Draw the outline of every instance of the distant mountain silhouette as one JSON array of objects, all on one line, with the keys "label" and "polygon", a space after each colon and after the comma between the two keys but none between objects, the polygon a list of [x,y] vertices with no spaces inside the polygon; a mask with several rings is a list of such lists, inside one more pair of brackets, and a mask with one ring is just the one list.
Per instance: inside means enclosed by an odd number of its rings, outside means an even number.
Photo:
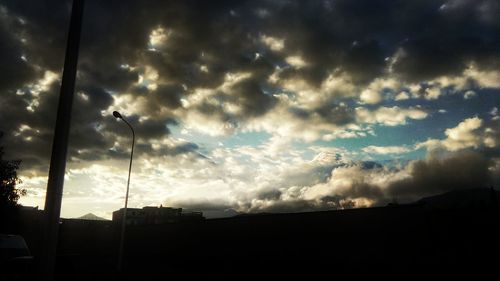
[{"label": "distant mountain silhouette", "polygon": [[80,217],[79,217],[75,219],[88,220],[105,221],[107,221],[107,219],[100,217],[96,216],[95,214],[89,213],[87,214],[86,214]]},{"label": "distant mountain silhouette", "polygon": [[484,188],[474,188],[470,189],[466,189],[456,190],[433,196],[423,198],[417,201],[417,203],[434,208],[442,209],[453,208],[482,207],[496,207],[500,201],[500,192],[494,189]]}]

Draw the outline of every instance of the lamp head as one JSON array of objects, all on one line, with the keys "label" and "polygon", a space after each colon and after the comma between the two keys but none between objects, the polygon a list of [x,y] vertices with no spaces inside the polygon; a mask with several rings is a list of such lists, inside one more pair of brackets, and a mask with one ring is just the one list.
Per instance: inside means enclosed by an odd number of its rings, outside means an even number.
[{"label": "lamp head", "polygon": [[116,111],[113,111],[113,115],[115,118],[119,118],[122,119],[122,117],[120,113]]}]

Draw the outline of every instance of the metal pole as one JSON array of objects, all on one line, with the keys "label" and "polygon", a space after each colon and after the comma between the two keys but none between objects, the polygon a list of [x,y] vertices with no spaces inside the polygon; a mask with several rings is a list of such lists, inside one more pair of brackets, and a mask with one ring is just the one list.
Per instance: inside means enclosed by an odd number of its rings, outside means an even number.
[{"label": "metal pole", "polygon": [[132,145],[130,159],[128,176],[126,192],[125,201],[125,205],[123,213],[121,229],[120,241],[119,250],[118,262],[117,269],[120,274],[122,271],[123,256],[124,250],[125,226],[126,226],[127,210],[128,202],[129,188],[131,172],[133,157],[134,148],[135,140],[135,133],[133,128],[121,115],[120,118],[121,119],[128,125],[132,132]]},{"label": "metal pole", "polygon": [[76,77],[80,39],[83,12],[84,8],[84,0],[74,0],[73,3],[67,42],[64,66],[62,78],[58,108],[53,142],[45,205],[44,209],[46,217],[45,233],[42,253],[40,259],[40,278],[47,281],[53,280],[55,267],[58,239],[59,223],[65,171],[67,152],[72,107]]}]

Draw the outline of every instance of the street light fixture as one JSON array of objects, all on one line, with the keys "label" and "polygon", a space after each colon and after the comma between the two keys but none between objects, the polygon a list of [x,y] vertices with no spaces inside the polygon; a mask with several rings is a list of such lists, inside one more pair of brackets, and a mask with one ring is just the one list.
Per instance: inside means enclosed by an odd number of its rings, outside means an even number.
[{"label": "street light fixture", "polygon": [[125,231],[127,212],[128,201],[129,189],[130,179],[132,164],[134,148],[135,140],[135,133],[133,128],[127,120],[123,118],[123,117],[118,111],[113,111],[113,115],[115,118],[123,120],[128,126],[132,132],[132,145],[130,159],[128,176],[126,192],[125,200],[125,204],[122,221],[119,250],[118,263],[117,268],[119,273],[122,271],[123,254],[124,244]]}]

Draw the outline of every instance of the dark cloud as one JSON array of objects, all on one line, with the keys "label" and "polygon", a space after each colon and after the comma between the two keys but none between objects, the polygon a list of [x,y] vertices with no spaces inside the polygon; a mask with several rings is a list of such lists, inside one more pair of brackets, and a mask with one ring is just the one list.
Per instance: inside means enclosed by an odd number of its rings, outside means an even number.
[{"label": "dark cloud", "polygon": [[389,196],[406,200],[411,199],[415,200],[424,196],[433,195],[452,190],[475,188],[486,188],[493,184],[492,172],[490,168],[492,164],[492,159],[480,153],[474,152],[466,152],[443,159],[434,158],[416,161],[411,164],[411,177],[394,183],[390,185],[387,191]]},{"label": "dark cloud", "polygon": [[[136,139],[146,141],[166,137],[170,134],[170,130],[168,129],[168,125],[176,124],[175,120],[169,118],[157,119],[152,119],[140,120],[140,116],[137,115],[125,116],[124,117],[130,124],[134,128]],[[111,113],[109,115],[105,113],[104,125],[103,129],[116,135],[127,138],[131,138],[131,131],[129,127],[120,120],[115,120]]]},{"label": "dark cloud", "polygon": [[[466,151],[467,152],[454,153],[448,156],[430,155],[426,160],[417,160],[410,162],[406,168],[409,172],[409,177],[392,182],[388,187],[384,187],[368,182],[365,178],[360,176],[358,180],[354,179],[349,189],[341,194],[344,198],[367,198],[376,202],[375,205],[384,205],[396,198],[399,202],[413,202],[423,197],[444,193],[449,191],[476,188],[484,188],[500,184],[497,179],[499,171],[494,164],[495,158],[491,158],[489,154],[484,154],[480,152]],[[379,165],[372,167],[364,167],[369,170],[373,169],[381,171],[381,167]]]},{"label": "dark cloud", "polygon": [[256,208],[249,211],[258,213],[260,212],[279,213],[302,212],[309,212],[326,210],[345,209],[349,209],[355,207],[355,203],[351,200],[345,198],[341,196],[326,196],[321,198],[321,200],[307,200],[299,199],[287,201],[275,201],[271,204],[264,207]]},{"label": "dark cloud", "polygon": [[[5,130],[6,151],[11,157],[23,160],[23,169],[38,168],[41,170],[48,170],[48,160],[50,157],[51,145],[56,108],[57,100],[56,95],[51,91],[56,91],[58,87],[58,83],[53,83],[48,91],[40,92],[38,100],[29,93],[21,96],[10,94],[0,97],[3,100],[7,102],[5,108],[0,116],[1,130]],[[36,109],[36,113],[28,110],[28,106],[36,99],[38,102]]]},{"label": "dark cloud", "polygon": [[[188,142],[187,143],[183,143],[166,146],[165,145],[158,148],[149,143],[136,143],[134,150],[134,155],[144,156],[148,157],[163,156],[174,156],[191,154],[195,158],[201,159],[208,160],[207,157],[200,153],[200,148],[197,144]],[[114,158],[129,158],[130,156],[129,144],[126,144],[125,149],[119,148],[110,149],[107,156]]]},{"label": "dark cloud", "polygon": [[185,92],[185,90],[179,85],[163,85],[154,91],[156,97],[151,100],[157,101],[161,111],[161,107],[165,107],[173,109],[181,107],[181,103],[180,100]]},{"label": "dark cloud", "polygon": [[[26,92],[22,97],[11,93],[0,98],[9,105],[2,112],[0,120],[2,125],[0,129],[7,133],[6,138],[9,147],[8,151],[12,156],[23,160],[23,169],[32,169],[47,170],[49,161],[58,102],[58,97],[60,84],[55,80],[47,90],[35,95]],[[111,96],[102,89],[94,87],[83,87],[77,89],[74,102],[70,135],[69,157],[90,160],[100,159],[105,151],[112,146],[112,141],[101,132],[103,121],[102,110],[110,105],[112,101]],[[29,110],[28,106],[36,101],[33,112]]]},{"label": "dark cloud", "polygon": [[203,114],[224,124],[225,127],[234,128],[238,128],[238,120],[235,114],[229,113],[224,110],[222,101],[217,104],[209,103],[205,101],[197,106],[193,109]]},{"label": "dark cloud", "polygon": [[296,199],[298,200],[284,201],[275,201],[271,204],[266,206],[260,206],[251,210],[251,212],[260,213],[260,212],[279,213],[301,212],[305,212],[318,211],[324,209],[336,209],[329,207],[331,208],[326,207],[326,203],[323,207],[321,204],[317,204],[316,201],[308,200]]},{"label": "dark cloud", "polygon": [[[66,0],[50,0],[46,1],[1,1],[0,8],[5,11],[10,22],[3,25],[11,35],[17,37],[14,41],[1,41],[10,43],[18,41],[23,38],[22,45],[16,50],[22,52],[30,65],[39,67],[57,72],[62,68],[67,33],[71,6],[71,2]],[[16,66],[9,64],[9,68]],[[29,74],[26,71],[23,75]]]},{"label": "dark cloud", "polygon": [[311,113],[307,110],[301,108],[295,107],[291,107],[287,110],[292,113],[296,118],[306,120],[311,116]]},{"label": "dark cloud", "polygon": [[[286,37],[287,53],[301,53],[310,64],[303,75],[313,81],[320,81],[328,70],[339,68],[349,73],[359,82],[368,81],[381,74],[386,66],[383,58],[392,56],[400,48],[408,55],[397,61],[394,71],[406,79],[414,81],[433,78],[439,75],[454,74],[461,71],[471,60],[479,62],[485,68],[497,63],[499,55],[498,48],[498,37],[500,26],[490,15],[499,8],[497,1],[334,1],[312,2],[291,1],[286,7],[281,7],[269,20],[269,29],[273,35]],[[464,2],[456,7],[452,7],[453,3]],[[495,60],[486,61],[485,57]]]},{"label": "dark cloud", "polygon": [[341,125],[349,124],[355,120],[355,113],[353,109],[349,107],[344,105],[330,104],[325,104],[316,109],[316,113],[320,116],[327,122],[332,124]]},{"label": "dark cloud", "polygon": [[343,60],[343,69],[349,73],[354,73],[356,80],[353,82],[362,83],[366,83],[370,81],[375,77],[377,77],[383,74],[386,67],[384,51],[378,42],[374,40],[370,40],[365,42],[354,41],[349,49],[346,50],[345,58]]},{"label": "dark cloud", "polygon": [[278,190],[269,190],[261,192],[257,196],[257,198],[261,200],[279,200],[282,194],[282,192]]},{"label": "dark cloud", "polygon": [[247,79],[238,83],[232,87],[231,92],[227,94],[225,98],[228,102],[232,103],[242,108],[241,118],[249,117],[253,117],[262,115],[271,109],[277,102],[277,101],[273,96],[265,94],[262,90],[258,82],[258,81]]},{"label": "dark cloud", "polygon": [[[407,166],[399,169],[388,169],[375,162],[353,162],[331,167],[325,172],[332,176],[315,182],[309,178],[301,183],[287,177],[286,185],[280,185],[260,191],[255,197],[265,203],[258,201],[239,207],[252,212],[299,212],[350,208],[364,206],[355,204],[357,199],[370,200],[374,206],[384,206],[391,202],[410,203],[415,202],[422,198],[436,195],[455,190],[482,189],[500,184],[500,170],[498,166],[498,156],[475,151],[467,151],[448,155],[429,155],[427,159],[410,161]],[[302,194],[313,190],[319,186],[324,191],[330,189],[332,193],[311,199],[306,199]],[[396,177],[402,171],[406,171],[406,175],[402,179],[392,180],[388,187],[380,183],[380,179]],[[297,186],[301,188],[299,193],[290,192],[287,190],[294,190]],[[337,169],[341,169],[340,173],[331,173]],[[310,178],[313,173],[308,170],[307,174]],[[340,186],[336,185],[335,181],[341,181]],[[296,176],[301,176],[300,171]]]},{"label": "dark cloud", "polygon": [[351,200],[347,200],[344,198],[340,196],[325,196],[321,198],[321,203],[326,205],[325,207],[329,209],[350,209],[355,207],[356,206],[355,202]]},{"label": "dark cloud", "polygon": [[34,78],[37,71],[22,59],[23,53],[21,33],[22,28],[21,23],[9,14],[8,11],[0,6],[0,40],[3,44],[0,44],[0,61],[2,62],[0,65],[0,92],[5,95],[6,91],[15,91],[16,87],[20,86]]},{"label": "dark cloud", "polygon": [[[487,66],[489,62],[480,57],[485,56],[498,58],[498,40],[499,22],[493,15],[499,6],[494,0],[472,1],[343,1],[314,2],[292,1],[275,3],[268,1],[224,1],[208,4],[203,1],[187,1],[177,2],[149,1],[145,3],[137,1],[107,1],[103,3],[91,2],[87,3],[82,42],[81,68],[90,79],[110,88],[123,89],[127,81],[135,80],[137,73],[127,73],[118,66],[123,63],[133,65],[139,62],[146,62],[159,71],[161,76],[174,82],[192,87],[213,87],[221,83],[227,71],[251,71],[261,78],[273,71],[273,63],[279,63],[286,55],[301,54],[310,65],[299,72],[301,76],[317,84],[323,80],[326,74],[336,68],[346,71],[354,77],[355,81],[366,82],[382,74],[387,65],[384,59],[402,48],[409,55],[397,62],[397,72],[409,79],[431,78],[435,75],[450,74],[460,70],[469,59],[476,59]],[[46,29],[44,35],[52,31],[51,42],[56,38],[64,38],[65,30],[55,30],[67,20],[68,1],[48,1],[45,5],[7,4],[8,8],[14,13],[24,16],[37,29]],[[167,44],[156,51],[148,51],[148,37],[151,31],[160,26],[171,30]],[[264,50],[258,39],[261,33],[285,39],[285,49],[280,55]],[[200,65],[206,65],[209,71],[205,74],[200,71]],[[262,53],[264,59],[254,60],[256,52]],[[257,10],[266,11],[267,16],[262,16]]]},{"label": "dark cloud", "polygon": [[179,145],[178,145],[174,147],[171,151],[171,155],[185,154],[186,153],[190,152],[194,152],[198,150],[199,149],[198,145],[197,145],[193,143],[187,143]]},{"label": "dark cloud", "polygon": [[[459,75],[465,68],[469,62],[460,57],[461,54],[453,51],[446,45],[451,43],[432,37],[427,37],[414,40],[410,40],[401,45],[402,51],[394,65],[394,71],[405,79],[413,82],[417,82],[437,77],[441,75]],[[460,45],[460,42],[455,43]]]},{"label": "dark cloud", "polygon": [[100,61],[98,67],[96,67],[96,63],[87,59],[80,60],[79,67],[79,83],[94,85],[98,85],[104,89],[107,89],[115,91],[126,91],[134,83],[138,81],[139,74],[137,70],[130,70],[120,66],[120,61],[110,61],[109,58]]},{"label": "dark cloud", "polygon": [[21,98],[14,93],[8,92],[0,96],[0,107],[1,111],[0,118],[0,130],[4,131],[7,135],[15,131],[25,118],[21,119],[25,113],[27,115],[26,109],[29,105],[29,101],[25,99]]}]

